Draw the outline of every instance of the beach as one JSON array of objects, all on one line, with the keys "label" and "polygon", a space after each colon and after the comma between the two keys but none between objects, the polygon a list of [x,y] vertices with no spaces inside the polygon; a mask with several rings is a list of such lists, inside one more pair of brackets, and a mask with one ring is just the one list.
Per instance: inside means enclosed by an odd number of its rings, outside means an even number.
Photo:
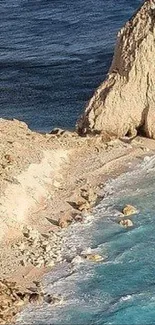
[{"label": "beach", "polygon": [[[85,206],[80,212],[80,208],[74,206],[81,198],[81,188],[91,188],[100,201],[100,196],[103,192],[106,181],[130,170],[146,156],[154,155],[155,149],[155,144],[153,140],[140,137],[131,140],[127,137],[120,139],[113,139],[106,143],[102,141],[102,136],[90,137],[80,137],[74,132],[65,131],[59,130],[58,134],[41,134],[31,131],[23,122],[1,120],[1,136],[3,136],[3,154],[1,158],[4,165],[1,170],[1,187],[3,194],[1,197],[1,211],[5,211],[1,229],[1,247],[0,251],[1,261],[1,278],[17,282],[17,286],[21,287],[24,290],[33,284],[34,280],[40,279],[42,275],[49,271],[62,260],[60,251],[59,257],[50,265],[54,258],[47,256],[41,261],[36,260],[42,256],[37,257],[37,245],[41,235],[48,235],[46,241],[50,242],[50,250],[52,250],[52,243],[57,246],[57,241],[53,243],[52,238],[53,234],[64,233],[65,229],[60,227],[70,226],[68,221],[74,216],[81,214],[82,211],[91,213],[92,206]],[[28,260],[23,261],[27,251],[30,251],[29,258],[33,254],[35,263]],[[32,240],[25,238],[26,228],[33,232]],[[68,223],[62,225],[59,223],[62,220]],[[61,244],[59,240],[58,249],[61,250]],[[37,243],[35,249],[34,240],[35,238]],[[40,246],[44,245],[43,238]],[[24,241],[24,248],[21,247]],[[74,223],[79,221],[72,220]],[[20,219],[18,214],[20,210]]]}]

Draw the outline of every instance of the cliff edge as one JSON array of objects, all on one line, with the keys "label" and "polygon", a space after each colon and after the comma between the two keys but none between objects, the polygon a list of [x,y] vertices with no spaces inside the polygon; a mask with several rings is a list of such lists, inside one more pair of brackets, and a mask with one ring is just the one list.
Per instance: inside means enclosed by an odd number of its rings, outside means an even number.
[{"label": "cliff edge", "polygon": [[146,0],[141,7],[119,32],[118,35],[113,60],[108,74],[106,79],[96,91],[86,107],[84,112],[77,124],[78,133],[81,135],[92,133],[96,134],[101,133],[107,138],[127,136],[134,136],[138,133],[145,134],[147,137],[155,139],[155,0]]}]

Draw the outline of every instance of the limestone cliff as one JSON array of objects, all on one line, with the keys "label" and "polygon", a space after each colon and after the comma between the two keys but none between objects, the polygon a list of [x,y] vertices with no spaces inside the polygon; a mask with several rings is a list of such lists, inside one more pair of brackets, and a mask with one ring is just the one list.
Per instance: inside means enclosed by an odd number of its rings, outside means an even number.
[{"label": "limestone cliff", "polygon": [[155,139],[155,0],[146,0],[141,7],[131,19],[125,25],[118,34],[117,42],[111,67],[106,79],[96,91],[94,95],[89,102],[83,115],[77,123],[78,132],[82,135],[89,133],[98,133],[102,132],[104,136],[110,136],[119,137],[127,135],[131,136],[136,135],[137,131],[141,131],[147,136]]}]

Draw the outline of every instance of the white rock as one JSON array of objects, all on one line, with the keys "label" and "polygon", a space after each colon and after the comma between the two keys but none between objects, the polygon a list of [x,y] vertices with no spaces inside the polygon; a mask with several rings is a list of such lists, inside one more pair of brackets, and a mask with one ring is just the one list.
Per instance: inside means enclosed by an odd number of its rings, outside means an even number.
[{"label": "white rock", "polygon": [[21,251],[24,251],[25,247],[25,243],[24,242],[22,243],[18,246]]},{"label": "white rock", "polygon": [[45,248],[46,253],[47,252],[50,252],[51,248],[52,247],[48,244]]},{"label": "white rock", "polygon": [[55,262],[51,260],[52,261],[47,262],[46,266],[49,267],[54,267],[55,266]]},{"label": "white rock", "polygon": [[72,259],[71,264],[73,265],[77,265],[83,263],[83,258],[80,256],[78,255]]}]

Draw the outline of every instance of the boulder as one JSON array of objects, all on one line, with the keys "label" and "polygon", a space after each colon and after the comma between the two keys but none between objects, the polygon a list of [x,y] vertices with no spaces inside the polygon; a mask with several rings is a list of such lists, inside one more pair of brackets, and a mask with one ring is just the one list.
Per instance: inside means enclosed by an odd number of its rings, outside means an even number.
[{"label": "boulder", "polygon": [[88,254],[84,257],[88,260],[94,262],[98,262],[103,261],[103,257],[101,255],[97,254]]},{"label": "boulder", "polygon": [[31,293],[29,297],[29,301],[30,303],[41,304],[43,302],[43,298],[42,294],[37,292],[32,292],[34,293]]},{"label": "boulder", "polygon": [[129,219],[125,219],[127,220],[123,220],[119,221],[119,224],[124,227],[124,228],[133,227],[133,222]]},{"label": "boulder", "polygon": [[90,203],[85,199],[81,197],[82,198],[78,198],[74,203],[73,201],[73,206],[74,208],[79,210],[80,211],[86,211],[90,209]]},{"label": "boulder", "polygon": [[97,199],[97,195],[95,191],[89,186],[88,188],[81,188],[81,197],[88,201],[91,205],[95,204],[95,203]]},{"label": "boulder", "polygon": [[155,48],[154,44],[155,40],[155,5],[154,0],[146,0],[140,8],[118,33],[116,46],[112,63],[106,79],[95,92],[87,105],[83,114],[77,124],[77,130],[80,135],[93,134],[102,134],[104,140],[126,136],[133,138],[139,133],[151,138],[155,139]]},{"label": "boulder", "polygon": [[131,205],[127,205],[123,208],[122,212],[125,216],[129,216],[137,213],[137,209],[133,206]]}]

